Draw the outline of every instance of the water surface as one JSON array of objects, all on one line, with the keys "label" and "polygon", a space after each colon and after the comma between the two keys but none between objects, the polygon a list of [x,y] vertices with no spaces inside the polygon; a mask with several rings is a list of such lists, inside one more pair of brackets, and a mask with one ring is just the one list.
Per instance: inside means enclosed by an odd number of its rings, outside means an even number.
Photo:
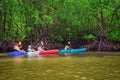
[{"label": "water surface", "polygon": [[[92,53],[88,53],[85,55],[70,56],[54,57],[49,57],[31,58],[18,58],[4,57],[0,57],[0,80],[120,80],[120,59],[119,52],[117,53],[104,53],[104,54],[100,52],[99,53],[91,52]],[[100,55],[101,53],[102,55],[102,56]]]}]

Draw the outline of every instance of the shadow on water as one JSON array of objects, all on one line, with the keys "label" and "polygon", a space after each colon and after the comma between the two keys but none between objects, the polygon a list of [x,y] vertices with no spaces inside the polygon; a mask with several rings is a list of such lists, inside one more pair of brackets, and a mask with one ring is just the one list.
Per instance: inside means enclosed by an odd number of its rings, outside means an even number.
[{"label": "shadow on water", "polygon": [[[82,53],[78,53],[74,54],[69,54],[59,55],[61,54],[57,55],[52,55],[40,56],[45,58],[58,57],[65,57],[69,56],[73,57],[71,56],[76,57],[99,57],[112,56],[120,56],[120,52],[86,52]],[[10,56],[8,56],[8,55],[4,53],[0,53],[0,58],[10,58]]]},{"label": "shadow on water", "polygon": [[8,55],[4,53],[0,53],[0,58],[5,58],[10,56],[6,56]]},{"label": "shadow on water", "polygon": [[112,56],[120,56],[120,52],[87,52],[86,56],[89,56],[87,57],[92,56],[99,57]]},{"label": "shadow on water", "polygon": [[79,53],[73,54],[61,55],[59,56],[68,56],[81,57],[99,57],[112,56],[120,56],[120,52],[85,52],[83,53]]}]

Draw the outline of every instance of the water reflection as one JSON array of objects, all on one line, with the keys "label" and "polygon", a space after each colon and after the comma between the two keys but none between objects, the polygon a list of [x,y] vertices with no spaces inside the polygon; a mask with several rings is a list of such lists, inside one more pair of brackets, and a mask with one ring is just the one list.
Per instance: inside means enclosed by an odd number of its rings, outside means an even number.
[{"label": "water reflection", "polygon": [[[17,57],[11,58],[13,57],[1,58],[0,61],[0,80],[81,80],[79,79],[84,80],[104,80],[108,78],[109,80],[113,80],[115,78],[119,80],[119,76],[120,70],[119,66],[120,64],[120,57],[117,52],[115,54],[110,57],[100,58],[99,58],[95,56],[102,53],[97,53],[93,52],[95,53],[87,53],[87,54],[83,56],[84,55],[72,55],[66,56],[46,57],[35,57],[31,58],[21,57]],[[112,54],[108,53],[103,54],[101,55],[108,56]],[[117,57],[115,56],[114,55],[118,55]],[[88,57],[89,56],[91,57]],[[102,74],[103,73],[105,74]]]},{"label": "water reflection", "polygon": [[12,63],[16,66],[21,64],[23,60],[21,57],[13,57],[13,59],[14,63]]}]

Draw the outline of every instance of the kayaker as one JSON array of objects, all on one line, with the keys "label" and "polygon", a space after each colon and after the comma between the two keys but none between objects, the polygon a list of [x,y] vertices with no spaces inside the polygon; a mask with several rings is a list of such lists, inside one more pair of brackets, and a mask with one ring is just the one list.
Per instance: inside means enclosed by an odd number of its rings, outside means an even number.
[{"label": "kayaker", "polygon": [[42,40],[38,43],[38,47],[37,51],[43,51],[44,49],[44,41]]},{"label": "kayaker", "polygon": [[13,51],[20,51],[20,48],[18,43],[16,43],[13,49],[15,50]]},{"label": "kayaker", "polygon": [[71,49],[70,42],[69,40],[66,46],[65,44],[64,50],[65,49],[66,50]]},{"label": "kayaker", "polygon": [[27,51],[30,52],[35,52],[35,50],[31,48],[31,45],[29,45]]},{"label": "kayaker", "polygon": [[20,41],[18,44],[21,52],[25,52],[22,46],[22,42]]},{"label": "kayaker", "polygon": [[71,48],[67,45],[65,45],[64,49],[67,50]]},{"label": "kayaker", "polygon": [[21,48],[22,50],[22,45],[21,40],[18,44],[19,48]]},{"label": "kayaker", "polygon": [[42,46],[38,46],[38,50],[36,51],[44,51],[44,48]]},{"label": "kayaker", "polygon": [[36,52],[35,49],[32,49],[31,45],[29,45],[27,51],[27,57],[35,57],[36,56]]},{"label": "kayaker", "polygon": [[18,46],[22,46],[21,40],[18,44],[20,45]]},{"label": "kayaker", "polygon": [[38,47],[44,47],[44,43],[42,39],[38,44]]}]

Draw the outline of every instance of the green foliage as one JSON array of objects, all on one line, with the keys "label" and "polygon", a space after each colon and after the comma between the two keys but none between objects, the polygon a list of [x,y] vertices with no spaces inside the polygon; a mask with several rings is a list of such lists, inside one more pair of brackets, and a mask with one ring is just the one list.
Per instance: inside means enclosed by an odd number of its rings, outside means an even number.
[{"label": "green foliage", "polygon": [[107,32],[107,39],[111,41],[118,41],[119,43],[120,39],[120,30],[118,29],[112,29],[111,32],[110,30],[108,34]]},{"label": "green foliage", "polygon": [[[119,9],[120,4],[120,0],[30,0],[1,0],[0,3],[0,37],[7,40],[12,39],[17,41],[26,39],[26,38],[34,40],[34,41],[39,39],[40,35],[40,30],[42,30],[44,35],[48,38],[54,41],[56,40],[60,41],[65,40],[75,40],[81,38],[79,37],[89,40],[95,40],[96,35],[95,37],[93,34],[98,35],[98,34],[102,34],[106,36],[108,40],[120,41],[118,36],[120,32],[119,33],[120,17],[119,19],[120,13],[119,14],[120,8]],[[83,36],[80,36],[84,34],[87,34]],[[33,36],[31,38],[31,35],[35,35]],[[113,28],[114,26],[114,30]]]},{"label": "green foliage", "polygon": [[53,33],[50,37],[52,41],[63,41],[63,40],[62,36],[58,35],[56,37]]},{"label": "green foliage", "polygon": [[43,17],[43,21],[44,21],[46,25],[50,25],[53,24],[53,20],[52,16],[48,15],[44,15]]},{"label": "green foliage", "polygon": [[83,37],[83,39],[90,40],[95,40],[96,37],[92,34],[88,34],[87,36],[86,33]]}]

